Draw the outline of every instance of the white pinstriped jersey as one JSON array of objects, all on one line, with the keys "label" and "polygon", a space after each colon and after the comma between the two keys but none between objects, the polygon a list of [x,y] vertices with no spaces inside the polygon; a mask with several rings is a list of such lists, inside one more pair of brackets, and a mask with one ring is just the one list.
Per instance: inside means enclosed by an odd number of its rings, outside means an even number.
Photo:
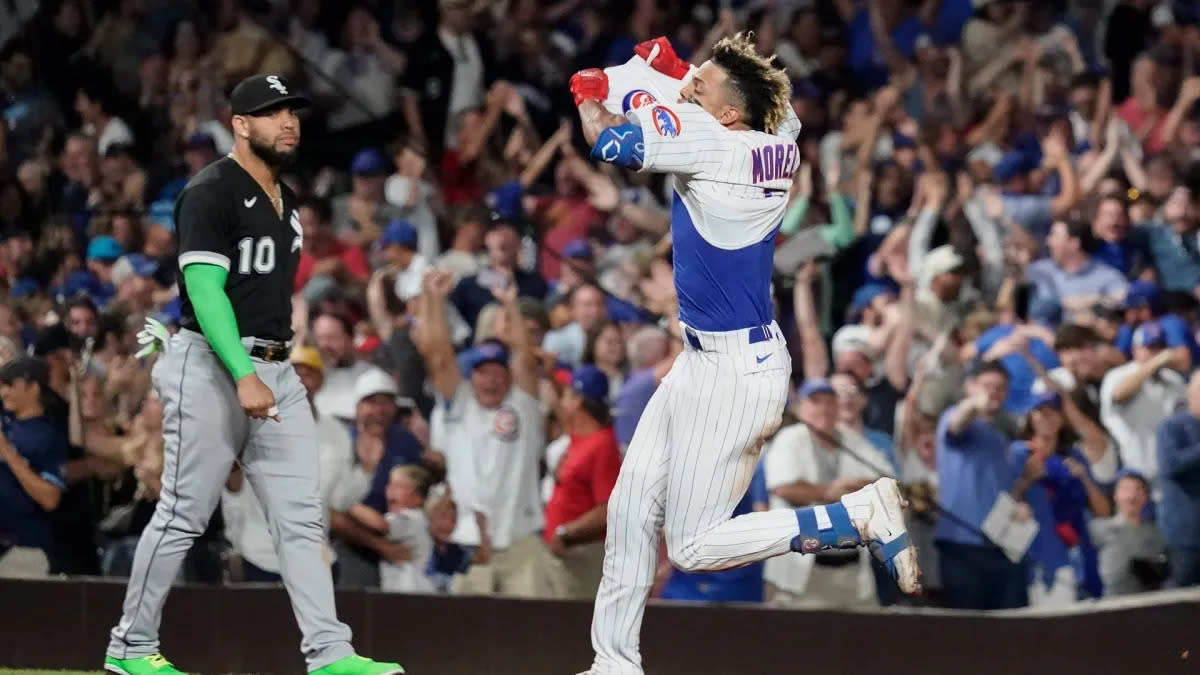
[{"label": "white pinstriped jersey", "polygon": [[604,70],[609,78],[609,96],[604,105],[612,112],[625,115],[643,130],[643,170],[674,174],[676,195],[672,210],[673,258],[681,321],[704,331],[726,331],[770,324],[774,315],[770,292],[774,238],[786,208],[788,191],[801,157],[794,139],[800,125],[792,114],[777,134],[729,130],[703,109],[691,103],[673,103],[696,68],[683,80],[676,80],[656,71],[636,56],[625,64]]},{"label": "white pinstriped jersey", "polygon": [[673,259],[681,319],[690,326],[705,331],[728,331],[770,324],[774,315],[770,292],[775,236],[787,206],[787,192],[800,161],[799,147],[789,138],[756,131],[733,131],[722,126],[710,114],[692,103],[670,104],[656,103],[629,110],[626,117],[641,127],[644,140],[643,170],[674,174],[676,198],[672,210]]}]

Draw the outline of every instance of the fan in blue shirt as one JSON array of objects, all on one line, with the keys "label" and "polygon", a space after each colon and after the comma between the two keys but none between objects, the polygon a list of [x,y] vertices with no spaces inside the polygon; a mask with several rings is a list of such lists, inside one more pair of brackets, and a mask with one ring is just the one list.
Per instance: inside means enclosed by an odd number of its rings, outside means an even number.
[{"label": "fan in blue shirt", "polygon": [[1200,363],[1200,347],[1185,320],[1176,314],[1167,312],[1161,288],[1151,281],[1134,281],[1130,286],[1122,306],[1125,311],[1127,321],[1120,326],[1114,343],[1127,357],[1132,355],[1132,338],[1135,330],[1142,322],[1157,321],[1163,332],[1167,347],[1178,352],[1171,366],[1182,372],[1189,372],[1193,364]]},{"label": "fan in blue shirt", "polygon": [[40,549],[49,555],[54,543],[49,514],[57,508],[66,484],[62,468],[66,461],[68,441],[65,430],[45,415],[42,399],[47,390],[48,372],[44,362],[33,358],[21,358],[0,369],[0,397],[3,401],[5,413],[3,437],[0,441],[0,548],[16,547]]}]

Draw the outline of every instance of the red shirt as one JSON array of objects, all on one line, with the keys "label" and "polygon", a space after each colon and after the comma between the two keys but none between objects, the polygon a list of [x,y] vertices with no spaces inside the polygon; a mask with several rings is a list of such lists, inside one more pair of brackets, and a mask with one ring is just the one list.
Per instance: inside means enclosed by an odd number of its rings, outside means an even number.
[{"label": "red shirt", "polygon": [[1143,146],[1147,153],[1156,153],[1162,151],[1166,144],[1162,137],[1162,133],[1168,114],[1164,111],[1149,111],[1143,110],[1136,99],[1132,95],[1117,108],[1117,115],[1127,123],[1135,135],[1151,116],[1157,112],[1158,118],[1144,141]]},{"label": "red shirt", "polygon": [[552,280],[559,278],[561,271],[561,256],[563,248],[573,240],[586,238],[589,226],[606,221],[604,215],[596,209],[584,197],[553,197],[542,199],[537,208],[539,213],[549,225],[542,241],[543,248],[539,258],[539,269],[543,278]]},{"label": "red shirt", "polygon": [[365,280],[370,274],[370,269],[368,261],[364,253],[360,248],[347,245],[337,240],[333,240],[330,246],[328,254],[319,258],[306,251],[302,251],[298,263],[294,286],[294,290],[298,292],[312,279],[314,266],[321,260],[332,258],[339,258],[349,273],[358,280]]},{"label": "red shirt", "polygon": [[474,162],[466,165],[460,164],[457,150],[446,150],[441,159],[441,183],[444,200],[447,206],[455,206],[461,204],[482,202],[484,197],[484,189],[477,179]]},{"label": "red shirt", "polygon": [[572,435],[569,446],[557,469],[555,489],[546,507],[544,538],[549,544],[554,538],[557,527],[574,521],[598,505],[606,503],[615,485],[621,464],[621,457],[614,430],[609,427],[583,436]]}]

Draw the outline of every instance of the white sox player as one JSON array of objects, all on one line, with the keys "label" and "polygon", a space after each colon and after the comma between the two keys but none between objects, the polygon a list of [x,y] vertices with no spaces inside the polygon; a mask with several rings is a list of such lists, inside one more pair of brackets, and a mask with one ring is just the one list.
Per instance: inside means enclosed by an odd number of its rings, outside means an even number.
[{"label": "white sox player", "polygon": [[672,209],[673,264],[684,350],[648,404],[629,447],[609,505],[604,577],[597,596],[591,636],[596,655],[590,674],[642,674],[639,637],[644,607],[656,567],[658,531],[664,529],[671,562],[684,571],[723,570],[786,553],[869,546],[908,594],[919,590],[919,569],[903,523],[903,502],[895,480],[885,478],[827,505],[730,516],[752,478],[762,443],[778,427],[788,394],[791,364],[781,332],[774,320],[770,289],[775,236],[786,208],[787,192],[801,157],[794,139],[777,134],[791,104],[788,77],[757,53],[749,36],[740,35],[717,42],[710,60],[694,70],[678,58],[665,37],[641,44],[636,51],[657,70],[683,81],[678,102],[659,101],[643,90],[626,93],[620,115],[601,104],[611,98],[606,72],[590,68],[572,76],[571,87],[594,158],[632,169],[674,174],[676,195]]}]

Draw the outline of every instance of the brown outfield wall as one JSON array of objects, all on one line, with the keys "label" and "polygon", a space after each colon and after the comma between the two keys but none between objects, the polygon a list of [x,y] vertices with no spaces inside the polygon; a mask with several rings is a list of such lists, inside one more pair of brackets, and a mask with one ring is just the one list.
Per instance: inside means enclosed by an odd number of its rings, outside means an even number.
[{"label": "brown outfield wall", "polygon": [[[1179,591],[1057,614],[1014,612],[989,615],[922,610],[858,613],[661,604],[648,609],[642,643],[648,675],[780,675],[809,672],[824,675],[994,675],[1139,675],[1200,674],[1200,591]],[[590,662],[589,626],[591,607],[586,603],[408,596],[366,592],[340,592],[338,610],[354,630],[357,649],[376,658],[399,660],[415,675],[576,675]],[[163,649],[170,659],[190,673],[303,673],[298,648],[299,635],[285,593],[277,587],[179,587],[172,592],[165,613]],[[100,669],[110,627],[118,616],[124,585],[109,581],[0,581],[0,668]]]}]

